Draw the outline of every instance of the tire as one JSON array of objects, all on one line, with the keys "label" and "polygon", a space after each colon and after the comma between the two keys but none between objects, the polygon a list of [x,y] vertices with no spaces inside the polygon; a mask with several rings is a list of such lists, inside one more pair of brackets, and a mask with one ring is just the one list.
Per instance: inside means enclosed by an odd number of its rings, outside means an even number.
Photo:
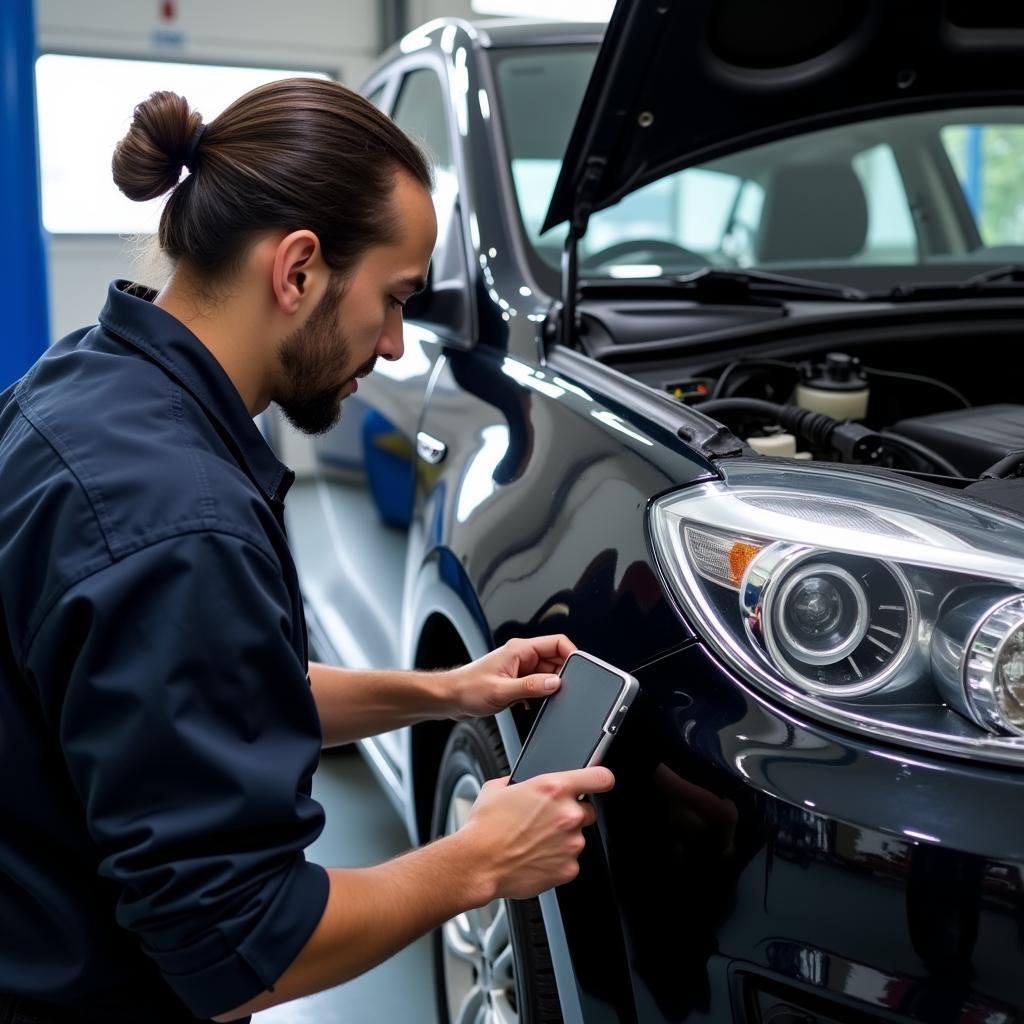
[{"label": "tire", "polygon": [[[538,899],[497,901],[488,907],[459,916],[433,933],[435,986],[439,1021],[443,1024],[562,1024],[563,1020]],[[458,724],[451,733],[442,758],[434,802],[431,837],[437,838],[455,830],[463,822],[483,782],[509,772],[509,765],[494,719],[477,719]],[[489,933],[492,939],[488,958],[482,953],[483,937]]]}]

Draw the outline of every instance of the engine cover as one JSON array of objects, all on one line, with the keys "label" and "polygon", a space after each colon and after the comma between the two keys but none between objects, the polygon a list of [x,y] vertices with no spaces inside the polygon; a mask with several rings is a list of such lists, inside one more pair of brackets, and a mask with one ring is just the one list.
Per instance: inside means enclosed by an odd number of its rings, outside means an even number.
[{"label": "engine cover", "polygon": [[977,477],[997,461],[1012,451],[1024,448],[1024,405],[1001,404],[957,410],[902,420],[890,428],[892,432],[919,442],[945,457],[956,466],[965,477]]}]

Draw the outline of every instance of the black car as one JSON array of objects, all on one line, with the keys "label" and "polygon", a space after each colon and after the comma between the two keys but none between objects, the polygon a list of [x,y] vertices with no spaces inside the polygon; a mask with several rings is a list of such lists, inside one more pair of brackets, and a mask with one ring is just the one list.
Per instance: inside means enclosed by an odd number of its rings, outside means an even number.
[{"label": "black car", "polygon": [[[638,676],[642,690],[607,758],[618,786],[600,799],[578,879],[531,902],[500,904],[450,921],[436,938],[440,1017],[453,1022],[1022,1022],[1024,1014],[1024,507],[1021,349],[1024,325],[1024,19],[1012,5],[930,0],[621,0],[609,25],[439,21],[407,36],[385,56],[364,91],[432,152],[440,235],[427,290],[407,312],[404,359],[378,365],[332,432],[310,443],[277,428],[282,454],[301,471],[287,511],[317,656],[347,666],[445,667],[475,657],[514,636],[564,632],[581,648]],[[362,748],[418,843],[459,827],[484,778],[508,771],[537,708],[517,708],[491,721],[428,724],[367,740]]]}]

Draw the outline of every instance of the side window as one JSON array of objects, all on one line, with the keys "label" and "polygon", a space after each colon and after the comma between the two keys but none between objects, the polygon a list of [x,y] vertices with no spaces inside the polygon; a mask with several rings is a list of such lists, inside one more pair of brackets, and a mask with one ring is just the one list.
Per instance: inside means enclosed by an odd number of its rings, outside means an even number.
[{"label": "side window", "polygon": [[404,77],[393,115],[395,122],[426,149],[438,169],[452,169],[453,164],[445,101],[440,78],[432,69],[424,68],[412,71]]},{"label": "side window", "polygon": [[450,136],[446,100],[439,75],[432,69],[422,68],[410,72],[404,77],[392,117],[395,122],[425,150],[433,165],[435,180],[433,196],[438,228],[437,243],[433,258],[433,270],[435,281],[464,276],[459,240],[453,236],[453,215],[458,189]]},{"label": "side window", "polygon": [[388,82],[385,82],[366,95],[366,99],[379,109],[383,109],[382,102],[387,91]]}]

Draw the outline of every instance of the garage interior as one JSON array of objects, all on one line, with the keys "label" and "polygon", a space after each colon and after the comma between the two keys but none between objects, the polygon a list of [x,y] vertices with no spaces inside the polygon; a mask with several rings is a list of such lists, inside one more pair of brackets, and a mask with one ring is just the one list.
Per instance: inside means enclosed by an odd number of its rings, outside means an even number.
[{"label": "garage interior", "polygon": [[[0,792],[47,839],[27,858],[0,824],[0,1024],[81,1024],[68,1015],[36,1016],[45,956],[19,967],[20,939],[4,941],[5,896],[30,950],[32,922],[92,921],[91,934],[139,937],[111,913],[137,911],[166,947],[131,948],[141,967],[107,1006],[162,970],[169,1016],[138,1024],[252,1018],[254,1024],[1024,1024],[1024,401],[1018,366],[1024,320],[1024,12],[986,0],[0,0],[0,261],[9,302],[0,346],[0,777],[15,759],[57,766],[53,803]],[[290,128],[332,93],[331,117],[355,108],[366,143],[358,195],[374,197],[366,152],[404,205],[378,239],[402,274],[363,293],[339,276],[303,222],[260,235],[231,221],[241,291],[181,317],[189,261],[165,257],[156,234],[167,197],[238,171],[205,129],[239,97],[290,79]],[[144,748],[123,718],[105,716],[105,651],[61,646],[100,624],[111,648],[166,641],[155,725],[224,761],[235,848],[170,847],[231,910],[197,938],[175,904],[177,858],[147,860],[148,814],[184,815],[156,744],[144,757],[157,796],[136,819],[126,771],[102,886],[74,886],[103,834],[102,752],[67,736]],[[505,888],[468,903],[492,879],[466,848],[503,864],[513,829],[460,831],[486,813],[488,782],[529,762],[529,742],[569,704],[537,700],[584,663],[606,690],[590,689],[536,772],[615,772],[585,791],[543,790],[564,816],[549,827],[570,851],[528,894]],[[403,875],[407,906],[445,908],[418,938],[351,980],[279,1003],[341,915],[306,918],[331,869],[405,864],[445,849],[447,873]],[[230,595],[201,621],[81,613],[77,595],[167,540],[235,542],[238,580],[263,579],[249,616]],[[89,440],[145,456],[103,484],[141,524],[124,547],[56,423],[68,379],[158,381],[161,405],[124,395],[75,421]],[[173,165],[164,192],[131,201],[113,184],[112,152],[169,89],[192,108],[155,149]],[[196,606],[219,592],[215,557],[167,559]],[[173,358],[110,309],[163,316]],[[260,146],[349,165],[299,132]],[[70,924],[54,964],[107,955]],[[341,175],[323,172],[316,228],[326,238]],[[248,689],[195,688],[176,657]],[[196,724],[206,704],[228,710],[219,747]],[[394,905],[383,899],[364,942],[394,936]],[[336,324],[372,290],[373,328]],[[215,644],[241,623],[236,677]],[[80,719],[53,698],[78,678]],[[237,297],[263,295],[268,331]],[[261,687],[272,655],[290,687]],[[28,654],[58,667],[37,686]],[[234,1010],[202,1002],[223,981]],[[281,949],[305,928],[286,966],[265,949]],[[87,562],[67,570],[56,537]],[[214,521],[233,496],[242,518]]]}]

